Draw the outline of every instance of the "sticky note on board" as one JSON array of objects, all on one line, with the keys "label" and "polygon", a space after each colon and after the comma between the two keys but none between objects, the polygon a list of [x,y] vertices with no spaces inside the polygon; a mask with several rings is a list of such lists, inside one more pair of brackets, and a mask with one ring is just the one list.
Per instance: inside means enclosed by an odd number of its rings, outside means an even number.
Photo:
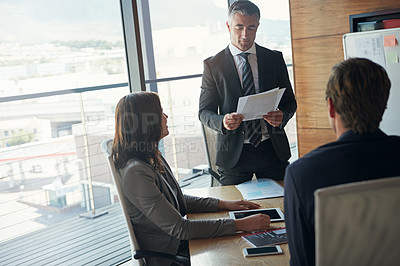
[{"label": "sticky note on board", "polygon": [[386,35],[388,36],[384,36],[384,47],[393,47],[397,45],[397,43],[396,36],[394,35]]},{"label": "sticky note on board", "polygon": [[385,52],[386,56],[386,62],[389,63],[399,63],[399,59],[398,55],[396,51],[387,51]]}]

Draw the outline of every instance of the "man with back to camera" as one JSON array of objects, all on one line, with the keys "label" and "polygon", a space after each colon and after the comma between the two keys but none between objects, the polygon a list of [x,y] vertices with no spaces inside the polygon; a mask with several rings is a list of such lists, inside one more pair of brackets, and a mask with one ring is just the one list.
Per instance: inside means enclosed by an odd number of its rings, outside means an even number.
[{"label": "man with back to camera", "polygon": [[353,182],[399,176],[400,172],[399,158],[400,136],[388,136],[378,128],[386,107],[391,84],[386,72],[383,67],[367,59],[357,58],[352,58],[335,65],[332,69],[326,91],[326,97],[328,105],[328,113],[332,128],[338,139],[335,141],[319,147],[288,166],[285,176],[285,193],[284,198],[285,220],[288,236],[289,248],[291,255],[291,265],[315,265],[314,194],[315,190],[325,187]]},{"label": "man with back to camera", "polygon": [[[254,43],[260,19],[260,12],[257,6],[249,1],[236,1],[229,7],[227,27],[230,33],[231,43],[222,51],[204,61],[204,68],[199,105],[199,118],[203,125],[211,128],[219,133],[217,139],[216,163],[221,177],[220,182],[224,185],[238,184],[252,179],[254,173],[258,178],[264,177],[282,180],[291,154],[288,140],[284,130],[286,124],[296,111],[297,105],[288,75],[287,68],[281,52],[269,50]],[[264,115],[262,119],[243,122],[244,116],[236,112],[239,97],[259,93],[277,88],[286,88],[277,110]]]}]

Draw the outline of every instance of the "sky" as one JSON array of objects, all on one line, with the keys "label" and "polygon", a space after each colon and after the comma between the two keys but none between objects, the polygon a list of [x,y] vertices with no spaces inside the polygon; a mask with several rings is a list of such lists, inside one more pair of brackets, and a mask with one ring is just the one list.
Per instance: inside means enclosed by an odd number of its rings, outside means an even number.
[{"label": "sky", "polygon": [[[261,15],[270,19],[275,20],[289,20],[289,7],[288,0],[253,0],[252,2],[256,4],[259,7]],[[227,4],[227,0],[211,0],[215,3],[214,4],[222,8],[226,8]]]},{"label": "sky", "polygon": [[23,43],[50,42],[56,40],[95,39],[107,39],[111,41],[121,40],[122,29],[119,2],[118,0],[17,0],[0,0],[0,42],[19,42]]},{"label": "sky", "polygon": [[[0,42],[18,42],[23,43],[50,42],[56,40],[99,39],[106,39],[110,41],[121,41],[122,29],[119,0],[0,0]],[[156,14],[152,17],[153,25],[153,30],[159,29],[159,25],[163,27],[195,26],[196,23],[203,24],[209,21],[226,21],[227,0],[149,0],[150,12]],[[274,20],[289,20],[288,0],[253,0],[260,8],[262,17]]]}]

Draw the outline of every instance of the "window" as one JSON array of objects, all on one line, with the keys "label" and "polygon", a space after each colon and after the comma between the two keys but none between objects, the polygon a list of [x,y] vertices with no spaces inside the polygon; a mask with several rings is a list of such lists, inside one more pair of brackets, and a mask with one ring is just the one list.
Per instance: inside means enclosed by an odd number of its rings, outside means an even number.
[{"label": "window", "polygon": [[[0,111],[2,115],[0,122],[4,135],[0,140],[0,209],[4,211],[0,212],[0,243],[9,241],[37,230],[44,229],[65,219],[96,210],[116,201],[106,161],[99,148],[99,142],[113,135],[114,111],[117,101],[128,92],[126,63],[119,0],[76,0],[62,1],[58,0],[26,1],[15,1],[1,1],[0,6],[1,23],[0,44]],[[90,184],[93,184],[93,195],[89,192]]]},{"label": "window", "polygon": [[[154,62],[150,60],[147,64],[153,67],[157,79],[165,79],[190,75],[196,75],[201,76],[203,69],[203,60],[215,54],[225,48],[229,43],[229,33],[226,25],[227,17],[227,0],[212,0],[194,1],[188,6],[185,0],[166,1],[152,0],[149,4],[149,19],[151,26],[152,48],[146,47],[154,52]],[[191,174],[190,169],[202,164],[207,164],[200,125],[198,118],[198,100],[200,93],[201,77],[195,78],[157,83],[157,90],[161,98],[164,109],[169,116],[169,127],[173,129],[172,134],[164,139],[165,155],[170,164],[175,170],[175,177],[181,178]],[[292,63],[289,12],[288,1],[259,0],[253,2],[259,6],[261,14],[260,26],[257,33],[257,43],[268,48],[282,51],[287,64],[290,77],[292,78]],[[286,129],[292,148],[292,160],[297,158],[296,134],[295,117],[292,117]],[[145,79],[153,79],[148,75]]]}]

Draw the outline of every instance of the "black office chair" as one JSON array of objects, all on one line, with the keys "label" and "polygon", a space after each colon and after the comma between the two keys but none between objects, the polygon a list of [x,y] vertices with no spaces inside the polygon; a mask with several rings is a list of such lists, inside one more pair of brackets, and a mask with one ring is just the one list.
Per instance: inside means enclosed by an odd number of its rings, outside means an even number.
[{"label": "black office chair", "polygon": [[211,186],[220,186],[222,185],[220,181],[221,176],[218,173],[217,167],[216,164],[217,140],[218,132],[217,132],[210,128],[201,124],[205,144],[206,148],[206,151],[209,167],[207,171],[211,176]]}]

